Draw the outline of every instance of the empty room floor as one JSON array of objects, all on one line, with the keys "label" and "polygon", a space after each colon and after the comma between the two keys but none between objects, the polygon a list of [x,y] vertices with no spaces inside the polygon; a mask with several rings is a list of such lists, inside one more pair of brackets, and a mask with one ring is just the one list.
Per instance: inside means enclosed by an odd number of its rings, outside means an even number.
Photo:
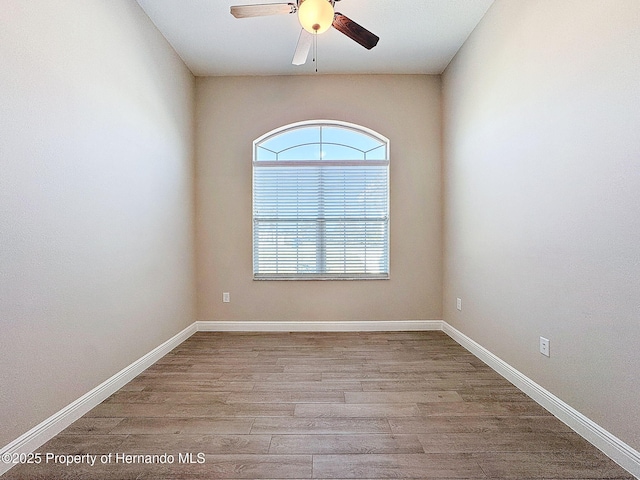
[{"label": "empty room floor", "polygon": [[[378,333],[197,333],[39,449],[43,456],[40,465],[19,465],[5,474],[2,479],[259,479],[305,479],[312,478],[357,479],[395,478],[416,479],[630,479],[634,478],[441,331]],[[59,463],[70,454],[82,455],[80,464],[66,465]]]}]

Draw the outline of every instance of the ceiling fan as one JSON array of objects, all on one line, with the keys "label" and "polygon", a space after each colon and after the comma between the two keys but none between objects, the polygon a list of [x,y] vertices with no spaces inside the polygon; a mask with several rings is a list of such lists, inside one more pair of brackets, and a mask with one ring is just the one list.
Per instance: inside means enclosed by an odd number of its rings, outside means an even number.
[{"label": "ceiling fan", "polygon": [[302,28],[292,62],[295,65],[302,65],[306,62],[314,37],[332,27],[344,34],[367,49],[373,48],[379,42],[379,37],[358,24],[339,12],[334,12],[335,3],[341,0],[295,0],[295,2],[266,4],[242,5],[231,6],[230,11],[235,18],[242,18],[283,14],[292,14],[297,13]]}]

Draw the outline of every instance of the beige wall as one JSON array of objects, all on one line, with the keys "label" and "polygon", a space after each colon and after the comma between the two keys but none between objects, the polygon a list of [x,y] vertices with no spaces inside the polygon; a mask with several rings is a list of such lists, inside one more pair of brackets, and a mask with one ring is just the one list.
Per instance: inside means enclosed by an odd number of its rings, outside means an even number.
[{"label": "beige wall", "polygon": [[122,0],[96,1],[3,0],[0,12],[0,446],[5,445],[183,329],[195,320],[193,249],[193,169],[192,154],[194,79],[135,2]]},{"label": "beige wall", "polygon": [[[198,320],[382,320],[440,319],[442,294],[441,249],[440,132],[440,79],[432,76],[334,76],[319,75],[300,77],[214,77],[197,79],[196,147],[197,159],[197,236]],[[252,281],[251,165],[253,140],[276,127],[307,119],[328,119],[345,121],[369,127],[390,139],[390,204],[391,212],[390,281]],[[222,291],[231,293],[231,303],[222,303]]]},{"label": "beige wall", "polygon": [[[443,77],[444,127],[445,282],[444,319],[634,448],[640,450],[640,432],[638,367],[640,363],[640,134],[640,3],[636,0],[596,1],[538,1],[516,2],[497,0],[449,67]],[[551,340],[551,358],[537,353],[540,335]],[[463,299],[463,311],[455,309],[456,296]]]}]

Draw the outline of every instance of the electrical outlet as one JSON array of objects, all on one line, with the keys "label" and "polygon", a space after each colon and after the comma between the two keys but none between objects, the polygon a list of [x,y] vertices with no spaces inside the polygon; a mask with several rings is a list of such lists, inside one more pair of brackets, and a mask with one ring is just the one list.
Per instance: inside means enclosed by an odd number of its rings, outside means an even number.
[{"label": "electrical outlet", "polygon": [[230,293],[228,292],[224,292],[223,295],[223,302],[225,303],[229,303],[230,301]]},{"label": "electrical outlet", "polygon": [[550,357],[550,340],[541,336],[539,340],[539,347],[540,353],[548,357]]},{"label": "electrical outlet", "polygon": [[462,302],[461,298],[457,298],[456,302],[456,306],[457,310],[461,311],[462,309]]}]

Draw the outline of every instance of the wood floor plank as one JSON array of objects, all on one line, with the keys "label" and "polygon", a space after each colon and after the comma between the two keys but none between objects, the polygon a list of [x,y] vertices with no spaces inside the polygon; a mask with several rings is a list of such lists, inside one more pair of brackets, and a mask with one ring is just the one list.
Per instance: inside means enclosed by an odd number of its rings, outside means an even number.
[{"label": "wood floor plank", "polygon": [[152,404],[162,403],[173,404],[224,404],[227,400],[229,393],[209,392],[192,392],[188,391],[172,392],[128,391],[120,391],[106,399],[104,403],[129,403]]},{"label": "wood floor plank", "polygon": [[281,404],[286,403],[344,403],[344,392],[336,390],[324,392],[315,390],[313,391],[259,391],[253,392],[231,393],[227,394],[226,402],[230,404],[235,403],[277,403]]},{"label": "wood floor plank", "polygon": [[429,434],[466,433],[479,433],[490,432],[496,435],[518,431],[532,432],[543,431],[551,431],[560,433],[572,431],[563,423],[552,416],[476,416],[472,415],[466,416],[456,415],[454,416],[447,416],[391,418],[389,422],[392,432],[396,434],[423,433]]},{"label": "wood floor plank", "polygon": [[461,398],[461,399],[467,402],[503,402],[507,403],[514,402],[532,402],[532,399],[522,392],[512,391],[490,391],[475,389],[464,390],[462,389],[458,392]]},{"label": "wood floor plank", "polygon": [[391,403],[395,404],[402,403],[421,403],[444,402],[462,402],[463,398],[455,391],[417,391],[371,392],[345,392],[345,403]]},{"label": "wood floor plank", "polygon": [[487,478],[477,461],[467,454],[372,454],[368,455],[313,455],[313,472],[315,478],[352,478],[356,479],[401,478],[407,477],[424,478],[427,474],[429,477],[463,479],[483,479]]},{"label": "wood floor plank", "polygon": [[374,365],[368,365],[350,364],[347,360],[342,364],[337,364],[331,367],[327,367],[326,365],[316,365],[312,364],[304,365],[291,364],[282,367],[285,373],[326,373],[330,371],[337,373],[353,374],[357,381],[358,375],[365,374],[380,374],[380,369]]},{"label": "wood floor plank", "polygon": [[[271,441],[271,435],[230,435],[208,434],[182,434],[165,434],[127,435],[119,447],[120,451],[136,454],[146,454],[150,452],[167,452],[176,455],[180,452],[200,452],[219,455],[228,454],[268,454]],[[279,452],[284,454],[297,452]]]},{"label": "wood floor plank", "polygon": [[361,390],[361,386],[360,382],[346,381],[320,381],[316,382],[256,382],[254,389],[256,391],[296,391],[300,390],[305,391],[354,391]]},{"label": "wood floor plank", "polygon": [[183,391],[196,392],[225,393],[230,392],[248,392],[254,389],[254,382],[226,382],[217,380],[210,382],[205,381],[195,382],[156,381],[147,383],[143,391],[154,392],[185,392]]},{"label": "wood floor plank", "polygon": [[426,361],[414,361],[400,362],[390,361],[382,363],[379,368],[381,372],[421,372],[425,373],[432,372],[473,372],[477,371],[476,367],[467,362],[443,361],[428,360]]},{"label": "wood floor plank", "polygon": [[298,417],[290,418],[285,417],[277,418],[264,417],[255,419],[251,428],[251,434],[315,434],[319,435],[328,434],[392,433],[387,419],[354,418],[352,419],[338,418],[302,418]]},{"label": "wood floor plank", "polygon": [[516,402],[483,402],[475,401],[473,402],[436,402],[419,404],[418,406],[421,413],[426,416],[450,416],[454,415],[467,416],[471,415],[476,416],[489,415],[489,416],[512,415],[531,416],[535,415],[546,416],[552,415],[542,407],[533,401],[527,402],[518,401]]},{"label": "wood floor plank", "polygon": [[135,418],[127,418],[121,421],[116,427],[112,429],[111,434],[249,434],[252,426],[254,422],[254,418],[171,418],[153,417],[149,418],[141,417]]},{"label": "wood floor plank", "polygon": [[393,435],[379,434],[357,435],[344,434],[336,435],[273,435],[268,453],[284,454],[288,453],[295,454],[398,454],[425,453],[417,435]]},{"label": "wood floor plank", "polygon": [[296,404],[294,414],[295,417],[320,417],[357,418],[378,418],[401,417],[411,417],[419,415],[417,404],[403,403],[385,403],[383,404]]},{"label": "wood floor plank", "polygon": [[105,434],[112,433],[112,430],[120,424],[125,419],[122,417],[96,418],[84,416],[77,420],[64,430],[64,434],[75,434],[79,435],[96,434]]},{"label": "wood floor plank", "polygon": [[633,476],[629,474],[603,455],[599,455],[592,452],[560,452],[520,452],[516,453],[508,452],[473,454],[474,458],[489,477],[507,479],[520,479],[524,477],[532,478],[577,479],[628,479],[633,480]]},{"label": "wood floor plank", "polygon": [[[435,392],[445,390],[451,391],[456,389],[452,388],[445,389],[434,386],[432,382],[424,380],[373,380],[366,379],[361,381],[362,389],[363,392],[376,392],[380,391],[401,392],[408,391]],[[424,378],[424,374],[418,374],[423,378]],[[390,375],[394,375],[392,372]]]},{"label": "wood floor plank", "polygon": [[[279,373],[257,372],[246,372],[242,373],[232,372],[224,373],[218,379],[224,382],[259,382],[263,383],[274,382],[316,382],[324,380],[322,373],[300,373],[296,374],[292,373]],[[354,378],[346,378],[347,381],[354,381]]]},{"label": "wood floor plank", "polygon": [[434,453],[459,453],[516,452],[551,452],[564,451],[568,453],[583,451],[585,446],[577,434],[570,432],[561,433],[548,431],[529,431],[516,430],[509,432],[503,431],[497,436],[495,431],[491,432],[421,434],[417,436],[423,447],[425,452]]},{"label": "wood floor plank", "polygon": [[253,404],[227,404],[223,403],[207,404],[181,404],[175,403],[171,404],[165,403],[160,404],[154,403],[145,404],[133,403],[103,403],[86,415],[98,417],[109,417],[113,416],[120,417],[227,417],[231,416],[238,417],[273,416],[292,416],[296,405],[259,403]]},{"label": "wood floor plank", "polygon": [[44,462],[34,465],[20,465],[13,468],[2,476],[2,480],[102,480],[116,478],[119,480],[140,480],[150,478],[162,479],[161,471],[167,473],[164,467],[153,466],[153,476],[150,476],[150,469],[148,465],[128,465],[124,464],[114,465],[97,465],[92,466],[88,464],[68,465],[63,463]]},{"label": "wood floor plank", "polygon": [[37,450],[44,454],[48,453],[67,454],[78,455],[87,454],[106,453],[120,450],[128,437],[127,435],[84,434],[83,435],[73,434],[62,434],[54,437]]},{"label": "wood floor plank", "polygon": [[409,382],[414,384],[423,382],[427,385],[424,374],[419,372],[415,373],[391,372],[385,372],[373,371],[369,367],[369,371],[355,372],[338,372],[330,371],[321,373],[322,380],[331,381],[342,381],[346,380],[351,381],[359,381],[363,383],[372,382]]},{"label": "wood floor plank", "polygon": [[206,461],[203,465],[193,468],[185,467],[186,473],[197,474],[202,472],[202,478],[221,479],[227,480],[234,479],[304,479],[312,477],[312,456],[308,455],[206,455]]}]

